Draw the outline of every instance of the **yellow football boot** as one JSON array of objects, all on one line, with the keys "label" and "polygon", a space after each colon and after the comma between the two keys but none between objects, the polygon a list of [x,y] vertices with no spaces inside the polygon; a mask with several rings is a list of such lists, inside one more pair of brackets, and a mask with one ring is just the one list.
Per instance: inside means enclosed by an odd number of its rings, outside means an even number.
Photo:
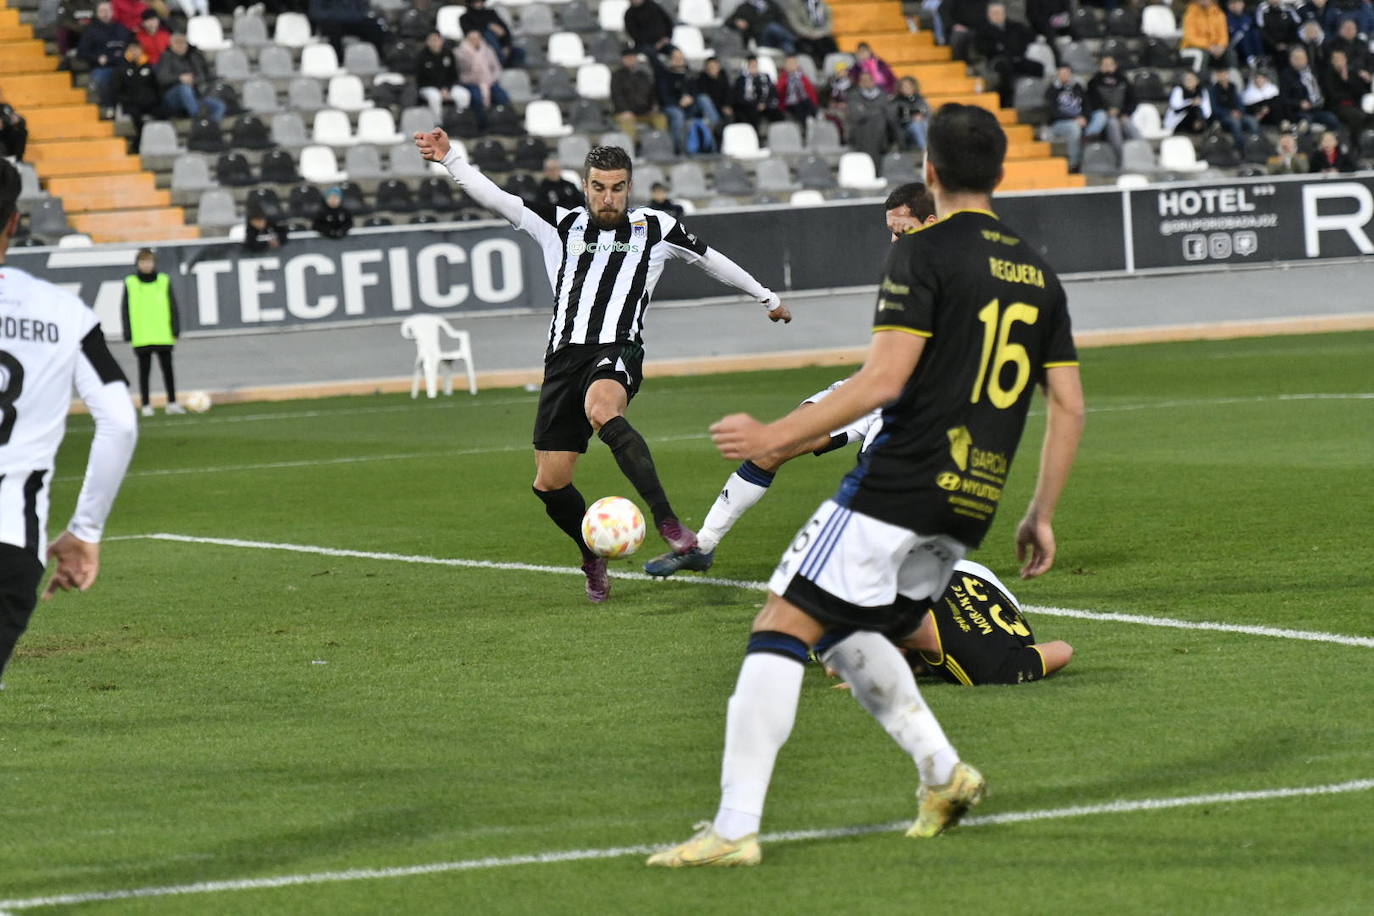
[{"label": "yellow football boot", "polygon": [[761,852],[756,833],[733,841],[722,838],[714,830],[711,822],[702,822],[695,825],[698,833],[682,844],[654,854],[648,858],[646,865],[672,868],[702,866],[752,866],[761,862]]},{"label": "yellow football boot", "polygon": [[917,794],[919,810],[917,819],[906,833],[906,837],[921,838],[931,838],[957,823],[967,810],[980,802],[985,795],[986,781],[981,772],[961,761],[954,768],[949,782],[942,786],[934,787],[921,786]]}]

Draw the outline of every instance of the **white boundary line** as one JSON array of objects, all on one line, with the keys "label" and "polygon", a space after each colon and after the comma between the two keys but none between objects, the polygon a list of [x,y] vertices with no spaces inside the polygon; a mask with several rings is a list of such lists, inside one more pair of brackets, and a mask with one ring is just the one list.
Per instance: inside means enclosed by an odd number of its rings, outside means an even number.
[{"label": "white boundary line", "polygon": [[[532,854],[460,860],[399,867],[355,869],[269,877],[224,880],[175,885],[57,895],[0,901],[0,908],[22,910],[120,900],[254,890],[473,871],[507,867],[610,859],[649,854],[662,847],[644,845],[544,852]],[[1004,813],[965,818],[962,823],[966,828],[1054,819],[1159,810],[1361,792],[1374,789],[1374,779],[1360,779],[1334,784],[1136,800],[1120,800],[1106,803]],[[760,841],[771,844],[821,839],[833,839],[893,832],[906,829],[910,821],[876,825],[781,832],[762,835]]]},{"label": "white boundary line", "polygon": [[[119,540],[147,539],[238,548],[290,552],[314,555],[453,567],[542,573],[575,576],[583,575],[578,568],[365,551],[318,546],[227,538],[193,536],[170,533],[122,536]],[[1203,630],[1374,648],[1374,637],[1369,637],[1251,625],[1186,620],[1173,618],[1090,611],[1077,609],[1026,605],[1024,609],[1031,614],[1170,628]],[[759,591],[767,589],[767,582],[712,577],[678,576],[660,579],[642,573],[617,571],[612,578],[691,585],[729,586]]]}]

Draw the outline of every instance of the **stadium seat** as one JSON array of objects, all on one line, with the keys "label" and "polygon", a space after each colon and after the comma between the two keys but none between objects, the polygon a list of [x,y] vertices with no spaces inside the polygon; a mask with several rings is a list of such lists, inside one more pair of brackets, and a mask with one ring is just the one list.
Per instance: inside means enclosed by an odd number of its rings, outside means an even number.
[{"label": "stadium seat", "polygon": [[549,154],[548,145],[542,140],[535,137],[525,137],[518,141],[513,159],[516,168],[534,172],[542,170],[545,160]]},{"label": "stadium seat", "polygon": [[675,196],[690,198],[705,198],[708,193],[704,174],[700,165],[694,162],[682,162],[671,167],[669,171],[669,183]]},{"label": "stadium seat", "polygon": [[[35,168],[30,164],[17,161],[16,166],[20,176],[20,190],[18,200],[25,203],[44,199],[48,195],[42,189]],[[208,168],[205,175],[208,182]]]},{"label": "stadium seat", "polygon": [[639,133],[639,157],[651,162],[662,163],[672,162],[678,158],[672,136],[663,131],[650,130]]},{"label": "stadium seat", "polygon": [[414,196],[410,188],[405,182],[395,179],[389,179],[379,184],[376,196],[376,209],[393,212],[404,213],[414,212],[417,208]]},{"label": "stadium seat", "polygon": [[327,96],[327,103],[330,108],[338,109],[344,111],[359,111],[372,107],[371,102],[366,99],[362,82],[359,77],[347,74],[332,77],[329,81],[329,86]]},{"label": "stadium seat", "polygon": [[225,229],[240,222],[232,193],[222,189],[210,189],[203,192],[200,197],[197,210],[197,224],[203,229]]},{"label": "stadium seat", "polygon": [[755,168],[756,187],[758,191],[766,193],[787,192],[797,189],[797,184],[793,181],[790,171],[786,162],[780,158],[769,158],[757,162]]},{"label": "stadium seat", "polygon": [[1363,111],[1367,114],[1374,114],[1374,93],[1367,93],[1361,97],[1361,106]]},{"label": "stadium seat", "polygon": [[1105,56],[1111,56],[1117,61],[1120,70],[1127,71],[1140,67],[1140,54],[1133,42],[1117,37],[1112,37],[1103,42],[1101,48],[1101,54]]},{"label": "stadium seat", "polygon": [[521,8],[517,28],[520,34],[539,37],[551,35],[558,30],[551,9],[542,3],[532,3]]},{"label": "stadium seat", "polygon": [[630,4],[629,0],[601,0],[598,9],[598,22],[600,27],[605,33],[618,34],[624,32],[624,15]]},{"label": "stadium seat", "polygon": [[168,121],[148,121],[144,125],[138,153],[142,156],[176,156],[182,152],[175,127]]},{"label": "stadium seat", "polygon": [[280,200],[274,189],[268,188],[256,188],[245,195],[244,208],[247,213],[261,213],[265,215],[272,221],[279,221],[285,215]]},{"label": "stadium seat", "polygon": [[752,180],[745,168],[740,162],[726,159],[718,162],[714,170],[715,192],[720,195],[739,196],[751,195],[754,190]]},{"label": "stadium seat", "polygon": [[819,118],[809,122],[806,147],[808,151],[818,154],[836,154],[842,152],[845,148],[841,141],[839,131],[835,124],[827,119]]},{"label": "stadium seat", "polygon": [[1045,93],[1050,81],[1043,77],[1020,77],[1015,80],[1014,106],[1018,113],[1023,115],[1022,120],[1034,122],[1040,120],[1038,113],[1043,112],[1046,107]]},{"label": "stadium seat", "polygon": [[[1267,163],[1269,158],[1277,153],[1277,146],[1261,131],[1246,133],[1244,140],[1244,158],[1246,162],[1263,165]],[[1370,132],[1366,131],[1361,133],[1360,155],[1365,156],[1371,155],[1364,150],[1374,149],[1374,145],[1366,146],[1364,142],[1365,134]]]},{"label": "stadium seat", "polygon": [[757,132],[751,125],[744,123],[733,123],[725,126],[722,134],[721,151],[723,155],[736,159],[762,159],[770,154],[767,150],[760,149]]},{"label": "stadium seat", "polygon": [[507,69],[502,72],[499,83],[514,104],[522,105],[535,98],[531,85],[530,77],[527,71],[523,69]]},{"label": "stadium seat", "polygon": [[207,97],[218,98],[225,106],[225,114],[230,115],[237,115],[243,113],[244,109],[240,101],[238,93],[232,83],[222,80],[214,80],[209,86],[206,92]]},{"label": "stadium seat", "polygon": [[339,147],[352,146],[356,141],[353,135],[350,121],[346,113],[335,109],[325,109],[316,113],[312,123],[311,143]]},{"label": "stadium seat", "polygon": [[245,156],[238,152],[230,151],[220,156],[216,163],[216,180],[219,185],[234,187],[252,186],[257,181]]},{"label": "stadium seat", "polygon": [[310,142],[307,136],[303,120],[294,110],[273,115],[270,125],[270,136],[273,143],[278,146],[298,149]]},{"label": "stadium seat", "polygon": [[834,74],[838,67],[842,66],[847,71],[855,62],[854,55],[846,52],[830,52],[824,57],[821,69],[823,73],[828,75]]},{"label": "stadium seat", "polygon": [[798,165],[796,174],[799,182],[805,189],[830,190],[836,187],[835,177],[828,162],[820,156],[812,154],[806,157]]},{"label": "stadium seat", "polygon": [[1073,11],[1070,26],[1070,30],[1073,38],[1078,40],[1103,38],[1107,32],[1105,26],[1095,10],[1088,6],[1084,5],[1076,7]]},{"label": "stadium seat", "polygon": [[[435,18],[435,27],[444,38],[455,41],[462,41],[463,34],[459,21],[465,10],[464,6],[448,5],[439,8]],[[412,37],[423,38],[423,34],[418,34]]]},{"label": "stadium seat", "polygon": [[579,134],[573,134],[559,139],[557,147],[557,155],[561,164],[567,168],[581,169],[591,148],[591,144],[586,136]]},{"label": "stadium seat", "polygon": [[530,102],[525,108],[525,131],[533,136],[544,137],[562,137],[571,133],[573,128],[563,123],[561,111],[556,102],[542,99]]},{"label": "stadium seat", "polygon": [[1165,70],[1176,69],[1183,66],[1174,40],[1155,38],[1146,38],[1142,51],[1142,66]]},{"label": "stadium seat", "polygon": [[682,51],[687,58],[694,66],[699,64],[711,55],[711,51],[707,48],[701,31],[697,27],[688,25],[676,25],[672,33],[671,40],[673,45]]},{"label": "stadium seat", "polygon": [[230,132],[229,142],[232,147],[243,149],[261,150],[270,148],[274,145],[267,128],[261,119],[251,114],[245,114],[235,120]]},{"label": "stadium seat", "polygon": [[230,47],[220,51],[215,55],[214,62],[215,74],[221,79],[242,81],[251,77],[251,69],[246,53],[238,48]]},{"label": "stadium seat", "polygon": [[343,199],[342,205],[351,215],[358,216],[372,212],[372,206],[367,203],[361,188],[354,182],[346,180],[338,183],[338,187]]},{"label": "stadium seat", "polygon": [[616,146],[627,151],[632,151],[634,148],[634,142],[629,136],[619,131],[609,131],[602,134],[599,139],[598,144],[605,146]]},{"label": "stadium seat", "polygon": [[1142,188],[1148,186],[1150,182],[1148,176],[1137,173],[1123,173],[1117,177],[1116,186],[1120,189],[1126,190]]},{"label": "stadium seat", "polygon": [[387,44],[383,58],[386,66],[392,71],[405,74],[411,74],[415,72],[418,59],[419,49],[415,44],[405,41],[395,41]]},{"label": "stadium seat", "polygon": [[469,108],[461,111],[450,109],[444,109],[442,124],[443,128],[450,136],[465,139],[475,139],[483,135],[484,131],[477,119],[475,111]]},{"label": "stadium seat", "polygon": [[1163,139],[1160,145],[1159,168],[1174,172],[1199,172],[1207,169],[1207,164],[1197,160],[1195,147],[1189,138],[1180,136],[1171,136]]},{"label": "stadium seat", "polygon": [[470,151],[470,161],[484,172],[506,172],[512,170],[512,165],[509,155],[501,143],[493,139],[486,139],[474,144]]},{"label": "stadium seat", "polygon": [[889,186],[893,186],[921,180],[916,160],[910,154],[895,150],[884,155],[880,165],[882,177]]},{"label": "stadium seat", "polygon": [[605,106],[598,102],[584,99],[580,99],[573,103],[570,115],[570,123],[575,130],[581,133],[598,134],[613,129]]},{"label": "stadium seat", "polygon": [[357,42],[346,47],[342,66],[345,71],[358,77],[370,77],[382,72],[383,68],[376,48],[368,42]]},{"label": "stadium seat", "polygon": [[1128,7],[1117,7],[1107,14],[1106,26],[1109,35],[1125,37],[1134,37],[1141,35],[1141,25],[1138,17],[1134,10]]},{"label": "stadium seat", "polygon": [[1159,75],[1151,70],[1138,70],[1131,79],[1132,86],[1136,94],[1137,100],[1144,103],[1163,102],[1167,97],[1168,93]]},{"label": "stadium seat", "polygon": [[769,123],[767,130],[767,146],[774,155],[799,155],[803,153],[803,146],[801,130],[797,122],[790,119]]},{"label": "stadium seat", "polygon": [[83,233],[69,233],[60,237],[57,242],[57,248],[80,248],[93,247],[94,241],[90,236]]},{"label": "stadium seat", "polygon": [[260,163],[260,177],[263,182],[279,184],[291,184],[300,180],[295,161],[291,154],[282,149],[274,149],[264,155]]},{"label": "stadium seat", "polygon": [[1025,59],[1038,62],[1043,66],[1045,74],[1053,74],[1057,66],[1055,50],[1041,37],[1027,47],[1025,54]]},{"label": "stadium seat", "polygon": [[394,221],[389,218],[375,215],[369,217],[364,221],[363,226],[369,228],[382,227],[386,227],[394,225]]},{"label": "stadium seat", "polygon": [[560,8],[559,13],[559,19],[564,30],[587,34],[597,31],[599,27],[597,17],[593,15],[587,5],[587,0],[566,0]]},{"label": "stadium seat", "polygon": [[578,68],[576,80],[576,91],[579,97],[586,99],[604,100],[610,97],[611,72],[609,67],[601,63],[590,63]]},{"label": "stadium seat", "polygon": [[50,198],[39,200],[30,212],[29,219],[29,229],[31,234],[43,239],[57,239],[71,231],[62,201],[58,198]]},{"label": "stadium seat", "polygon": [[580,36],[572,32],[563,31],[551,34],[548,39],[547,50],[547,59],[551,65],[574,69],[592,61],[585,53],[584,47]]},{"label": "stadium seat", "polygon": [[487,112],[487,132],[499,136],[518,136],[525,133],[520,117],[512,107],[505,105],[496,105]]},{"label": "stadium seat", "polygon": [[338,168],[338,163],[333,150],[329,146],[319,145],[311,145],[302,149],[299,164],[299,171],[305,181],[322,184],[339,182],[347,178],[347,174]]},{"label": "stadium seat", "polygon": [[636,163],[631,191],[631,200],[638,205],[648,201],[653,183],[667,184],[667,177],[659,166],[648,164],[641,165]]},{"label": "stadium seat", "polygon": [[289,197],[289,208],[291,217],[299,219],[312,219],[316,213],[324,204],[323,196],[319,188],[312,184],[301,184],[291,189]]},{"label": "stadium seat", "polygon": [[278,80],[291,79],[296,75],[294,59],[290,50],[273,44],[262,49],[258,59],[258,75],[266,79]]},{"label": "stadium seat", "polygon": [[[424,40],[431,31],[439,28],[437,18],[429,14],[427,10],[413,7],[402,12],[396,23],[396,34],[408,43],[416,43]],[[461,30],[458,23],[463,7],[458,7],[459,13],[451,17],[451,22],[446,19],[444,26],[450,30],[458,30],[458,35],[452,40],[461,40]],[[439,29],[445,38],[451,38],[443,29]]]},{"label": "stadium seat", "polygon": [[271,42],[265,21],[258,15],[249,14],[235,17],[232,32],[234,45],[240,48],[259,48]]},{"label": "stadium seat", "polygon": [[623,40],[615,32],[596,32],[584,37],[584,46],[587,54],[595,61],[613,68],[619,63],[623,48]]},{"label": "stadium seat", "polygon": [[790,206],[818,206],[826,204],[825,196],[819,191],[811,189],[804,189],[793,192],[790,196],[789,201]]},{"label": "stadium seat", "polygon": [[215,180],[210,176],[209,163],[205,157],[197,155],[182,155],[177,158],[173,164],[171,180],[171,188],[175,191],[202,191],[216,186]]},{"label": "stadium seat", "polygon": [[1093,175],[1106,176],[1117,174],[1120,166],[1117,159],[1117,154],[1110,144],[1103,142],[1090,142],[1084,145],[1081,172],[1085,175]]},{"label": "stadium seat", "polygon": [[383,177],[387,174],[382,165],[379,151],[376,147],[369,145],[360,145],[346,149],[344,164],[344,169],[352,179],[378,179]]},{"label": "stadium seat", "polygon": [[417,204],[420,208],[438,211],[445,214],[450,214],[456,208],[453,183],[449,180],[441,178],[430,178],[422,182],[417,194]]},{"label": "stadium seat", "polygon": [[422,177],[430,174],[430,163],[421,158],[412,141],[404,141],[388,148],[388,154],[389,174],[399,177]]},{"label": "stadium seat", "polygon": [[514,173],[506,182],[503,188],[506,192],[521,198],[528,207],[534,205],[538,198],[538,181],[531,175],[524,173]]},{"label": "stadium seat", "polygon": [[202,152],[221,152],[228,148],[222,132],[217,124],[204,117],[193,122],[187,137],[187,149]]},{"label": "stadium seat", "polygon": [[192,16],[187,22],[185,32],[188,42],[194,47],[206,54],[210,54],[233,47],[233,42],[225,39],[219,19],[210,15]]},{"label": "stadium seat", "polygon": [[680,0],[676,20],[685,25],[695,26],[699,29],[715,28],[721,24],[721,20],[717,17],[715,7],[711,0]]},{"label": "stadium seat", "polygon": [[578,98],[577,92],[573,80],[562,67],[549,67],[540,71],[537,83],[537,95],[543,99],[559,101],[570,101]]},{"label": "stadium seat", "polygon": [[311,42],[311,27],[308,19],[304,14],[287,12],[278,15],[275,24],[273,40],[276,44],[293,48],[303,48]]},{"label": "stadium seat", "polygon": [[[767,76],[776,85],[778,78],[778,73],[777,64],[773,57],[765,54],[759,54],[757,58],[759,72]],[[708,48],[707,55],[711,53]]]},{"label": "stadium seat", "polygon": [[307,45],[301,49],[299,70],[302,76],[320,79],[326,79],[335,76],[341,72],[337,55],[332,45],[321,42]]},{"label": "stadium seat", "polygon": [[1097,57],[1087,45],[1081,42],[1070,41],[1060,49],[1061,59],[1065,65],[1069,66],[1074,73],[1083,74],[1092,72],[1097,69]]},{"label": "stadium seat", "polygon": [[1130,119],[1144,140],[1157,140],[1169,135],[1169,131],[1163,128],[1160,114],[1157,108],[1149,104],[1138,104]]},{"label": "stadium seat", "polygon": [[244,83],[242,89],[242,103],[245,110],[261,114],[269,114],[281,110],[277,97],[276,89],[271,82],[260,78],[251,78]]},{"label": "stadium seat", "polygon": [[886,182],[877,176],[874,162],[867,152],[851,151],[841,155],[838,167],[838,183],[841,187],[864,191],[875,191],[885,188]]},{"label": "stadium seat", "polygon": [[1121,158],[1121,171],[1152,173],[1159,168],[1155,158],[1154,150],[1149,141],[1141,140],[1129,140],[1124,143]]},{"label": "stadium seat", "polygon": [[390,145],[401,142],[406,138],[397,128],[390,110],[383,108],[370,108],[359,113],[356,132],[356,141],[363,144]]},{"label": "stadium seat", "polygon": [[1237,168],[1241,163],[1241,159],[1236,147],[1234,139],[1229,133],[1215,134],[1207,135],[1203,143],[1203,159],[1207,165],[1218,168]]},{"label": "stadium seat", "polygon": [[[452,395],[454,364],[459,361],[464,362],[470,395],[477,395],[477,382],[473,365],[470,333],[452,327],[442,316],[428,314],[408,316],[401,324],[401,337],[416,342],[416,355],[412,382],[411,397],[417,399],[420,383],[423,378],[428,398],[436,397],[439,370],[441,366],[448,368],[444,389],[445,395]],[[441,340],[442,335],[455,342],[449,349],[445,349]]]},{"label": "stadium seat", "polygon": [[1161,4],[1153,4],[1144,7],[1140,20],[1140,33],[1148,37],[1176,41],[1182,36],[1177,24],[1173,11],[1170,6]]},{"label": "stadium seat", "polygon": [[407,138],[412,137],[414,133],[429,131],[435,126],[432,111],[426,106],[413,106],[402,110],[399,131]]}]

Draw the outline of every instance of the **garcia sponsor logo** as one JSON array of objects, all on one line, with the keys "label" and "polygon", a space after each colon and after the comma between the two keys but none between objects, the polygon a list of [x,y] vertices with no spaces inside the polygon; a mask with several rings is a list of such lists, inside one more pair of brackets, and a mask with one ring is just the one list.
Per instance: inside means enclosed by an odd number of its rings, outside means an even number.
[{"label": "garcia sponsor logo", "polygon": [[569,255],[580,256],[586,253],[592,254],[607,253],[639,253],[642,249],[641,245],[633,243],[613,242],[595,242],[589,243],[581,239],[571,239],[568,246]]}]

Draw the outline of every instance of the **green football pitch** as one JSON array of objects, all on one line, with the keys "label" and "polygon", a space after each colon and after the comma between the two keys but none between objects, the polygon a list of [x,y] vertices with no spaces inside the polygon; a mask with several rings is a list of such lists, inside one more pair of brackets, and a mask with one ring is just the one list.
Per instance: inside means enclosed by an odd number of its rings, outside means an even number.
[{"label": "green football pitch", "polygon": [[[972,689],[937,683],[923,689],[961,753],[989,776],[989,796],[963,826],[933,841],[905,840],[898,831],[914,813],[915,768],[853,700],[812,669],[770,795],[761,868],[676,872],[643,867],[648,848],[684,838],[715,810],[725,707],[764,580],[793,533],[854,460],[852,452],[794,461],[721,547],[711,577],[655,582],[630,576],[658,544],[623,562],[609,603],[587,603],[572,549],[530,493],[533,395],[517,390],[433,400],[385,397],[219,407],[202,416],[150,418],[108,532],[97,588],[40,605],[0,692],[0,912],[132,913],[1352,913],[1374,912],[1374,731],[1369,674],[1374,658],[1374,371],[1374,332],[1085,350],[1083,370],[1091,411],[1080,459],[1056,522],[1060,558],[1048,576],[1018,584],[1010,537],[1034,479],[1043,415],[1034,411],[999,520],[976,558],[1015,587],[1039,639],[1068,639],[1078,652],[1064,674],[1029,686]],[[771,419],[842,373],[816,369],[650,380],[629,415],[650,442],[677,511],[698,523],[733,465],[716,456],[705,430],[720,415],[743,410]],[[92,429],[75,418],[58,466],[54,529],[71,513]],[[606,450],[595,442],[578,475],[587,499],[629,492]]]}]

